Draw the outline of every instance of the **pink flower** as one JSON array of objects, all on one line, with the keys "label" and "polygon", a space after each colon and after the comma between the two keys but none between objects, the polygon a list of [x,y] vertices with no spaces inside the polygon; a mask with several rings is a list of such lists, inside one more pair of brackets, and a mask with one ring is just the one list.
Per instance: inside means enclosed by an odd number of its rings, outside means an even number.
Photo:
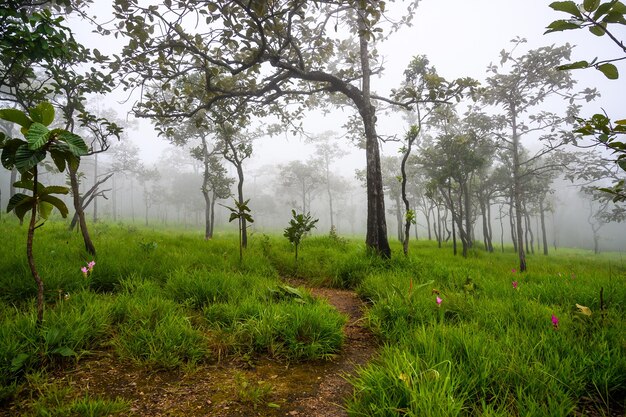
[{"label": "pink flower", "polygon": [[515,268],[512,268],[511,272],[515,274],[517,272]]},{"label": "pink flower", "polygon": [[517,289],[518,287],[518,282],[516,281],[512,281],[512,285],[514,289]]},{"label": "pink flower", "polygon": [[441,306],[442,300],[438,295],[436,298],[436,302],[439,308],[440,304]]},{"label": "pink flower", "polygon": [[551,318],[554,329],[557,329],[558,327],[559,320],[553,313]]},{"label": "pink flower", "polygon": [[92,271],[94,266],[95,266],[96,262],[95,264],[95,261],[92,261],[88,263],[88,267],[89,271]]},{"label": "pink flower", "polygon": [[89,272],[87,268],[86,267],[82,267],[81,270],[81,271],[86,278],[88,276],[88,272]]}]

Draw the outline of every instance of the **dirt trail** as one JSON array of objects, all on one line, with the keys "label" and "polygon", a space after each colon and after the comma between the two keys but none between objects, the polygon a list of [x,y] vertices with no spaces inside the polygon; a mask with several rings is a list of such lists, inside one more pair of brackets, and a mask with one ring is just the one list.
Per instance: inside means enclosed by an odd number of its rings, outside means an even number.
[{"label": "dirt trail", "polygon": [[[309,362],[289,365],[265,358],[247,361],[237,358],[216,364],[200,365],[192,371],[149,372],[144,368],[119,363],[112,354],[102,353],[81,361],[72,370],[59,370],[53,381],[60,386],[71,386],[74,392],[92,397],[121,398],[130,403],[130,416],[192,416],[215,417],[265,416],[336,417],[348,415],[342,407],[345,399],[352,394],[352,388],[345,378],[353,374],[356,366],[366,364],[377,350],[374,336],[364,327],[363,316],[364,304],[353,291],[323,288],[309,288],[313,295],[325,299],[348,317],[345,332],[346,337],[343,349],[334,360]],[[0,409],[0,417],[21,415],[25,411],[20,404],[13,404],[4,410]],[[260,386],[271,386],[271,392],[256,399],[242,395],[242,391],[252,392]],[[291,284],[303,286],[302,281]]]}]

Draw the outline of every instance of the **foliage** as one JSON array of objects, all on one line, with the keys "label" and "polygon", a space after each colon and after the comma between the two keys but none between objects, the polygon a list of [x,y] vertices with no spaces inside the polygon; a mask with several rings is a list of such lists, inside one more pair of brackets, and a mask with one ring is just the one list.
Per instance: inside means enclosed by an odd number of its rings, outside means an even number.
[{"label": "foliage", "polygon": [[229,223],[234,220],[238,220],[239,247],[240,263],[243,258],[243,250],[244,244],[243,237],[245,236],[246,228],[247,228],[246,223],[253,223],[254,221],[250,213],[252,211],[248,206],[249,199],[244,201],[239,201],[235,199],[233,200],[235,207],[224,206],[231,212],[229,219]]},{"label": "foliage", "polygon": [[304,214],[305,213],[297,214],[295,210],[292,210],[292,219],[290,219],[289,226],[285,229],[283,234],[295,248],[295,259],[297,262],[298,256],[298,248],[301,242],[302,238],[314,228],[319,219],[312,219],[310,213]]},{"label": "foliage", "polygon": [[[595,58],[589,62],[584,60],[558,66],[562,70],[584,69],[592,67],[603,73],[608,79],[615,80],[619,78],[619,71],[613,62],[621,61],[626,59],[626,47],[623,41],[617,37],[611,25],[615,24],[626,25],[626,6],[623,2],[616,0],[602,2],[598,0],[586,0],[581,4],[577,4],[573,1],[559,1],[551,3],[550,7],[555,10],[567,13],[571,16],[566,20],[558,20],[551,23],[545,33],[586,28],[593,34],[599,37],[607,36],[622,52],[622,56],[615,58],[601,59]],[[626,172],[626,143],[618,137],[626,133],[626,119],[617,120],[613,122],[604,114],[597,113],[588,119],[577,118],[578,128],[574,131],[584,136],[592,136],[597,143],[612,151],[616,158],[615,162],[622,171]],[[624,178],[615,181],[612,187],[601,188],[601,190],[613,195],[613,202],[626,202],[626,188]]]}]

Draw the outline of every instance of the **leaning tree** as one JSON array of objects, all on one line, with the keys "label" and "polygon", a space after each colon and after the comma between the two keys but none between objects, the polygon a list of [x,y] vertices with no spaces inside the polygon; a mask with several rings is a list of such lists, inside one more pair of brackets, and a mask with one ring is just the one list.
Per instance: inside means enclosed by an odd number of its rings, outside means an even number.
[{"label": "leaning tree", "polygon": [[[230,102],[233,111],[247,110],[262,115],[274,113],[286,123],[293,123],[303,108],[313,102],[302,98],[331,94],[343,96],[359,114],[365,136],[367,199],[367,228],[366,245],[384,258],[391,255],[387,237],[375,101],[381,99],[371,92],[371,75],[381,71],[373,44],[382,38],[383,25],[390,20],[384,17],[386,3],[376,1],[332,0],[321,2],[290,0],[244,2],[239,0],[181,2],[168,0],[149,4],[135,0],[117,0],[114,5],[118,31],[129,39],[121,56],[112,65],[113,70],[122,73],[125,81],[131,87],[151,85],[156,87],[138,101],[136,115],[148,117],[189,117],[222,101]],[[204,91],[203,96],[189,95],[179,81],[190,74],[198,74],[198,89]],[[411,0],[408,12],[392,25],[392,30],[410,20],[417,2]],[[357,42],[359,48],[344,47]]]}]

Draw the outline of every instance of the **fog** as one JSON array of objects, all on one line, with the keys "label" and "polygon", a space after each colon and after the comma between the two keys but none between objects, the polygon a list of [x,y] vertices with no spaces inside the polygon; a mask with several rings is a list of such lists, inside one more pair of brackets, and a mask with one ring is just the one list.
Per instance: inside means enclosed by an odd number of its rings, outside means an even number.
[{"label": "fog", "polygon": [[[365,235],[367,205],[364,184],[356,173],[365,168],[365,151],[347,137],[346,124],[354,111],[338,108],[328,113],[313,110],[305,114],[302,131],[295,136],[289,128],[275,135],[263,135],[251,141],[252,155],[242,163],[245,179],[243,189],[255,222],[250,226],[251,233],[281,233],[288,223],[292,210],[307,211],[320,220],[313,234],[329,234],[333,212],[335,231],[340,235],[360,238]],[[447,78],[472,77],[484,84],[488,65],[500,63],[500,50],[511,50],[511,40],[519,36],[528,40],[515,52],[520,53],[545,45],[575,44],[572,61],[600,56],[616,56],[615,47],[605,40],[579,31],[543,35],[546,25],[563,16],[548,7],[549,1],[507,1],[423,0],[416,9],[413,25],[402,29],[377,47],[384,60],[384,73],[372,79],[372,87],[379,95],[387,95],[402,82],[404,71],[413,56],[426,55],[441,76]],[[101,193],[86,209],[88,220],[154,227],[177,227],[202,232],[205,227],[205,200],[202,193],[203,167],[201,162],[191,157],[190,151],[200,143],[192,140],[186,146],[176,146],[159,136],[149,119],[134,119],[131,108],[142,97],[119,88],[109,95],[92,99],[89,105],[112,114],[127,130],[106,153],[82,158],[80,192],[85,194],[103,175],[114,174],[97,189]],[[607,181],[590,184],[567,179],[561,172],[551,184],[548,198],[551,207],[546,218],[549,248],[562,247],[594,248],[594,203],[581,192],[581,185],[607,185]],[[391,170],[386,188],[386,218],[389,240],[402,238],[399,224],[406,215],[390,192],[399,173],[399,141],[410,128],[406,116],[398,110],[386,110],[381,107],[378,113],[379,134],[388,140],[380,142],[383,158],[396,158],[396,170]],[[611,82],[596,70],[575,70],[576,90],[596,87],[602,96],[591,102],[582,104],[580,115],[585,118],[602,109],[615,118],[623,116],[626,76]],[[104,40],[84,21],[74,17],[68,22],[80,42],[105,54],[117,54],[125,42],[111,37]],[[222,232],[235,232],[235,224],[228,223],[229,209],[237,192],[235,166],[222,158],[221,163],[231,179],[229,198],[218,198],[214,210],[216,239]],[[508,207],[503,198],[491,204],[492,236],[495,250],[512,245]],[[600,222],[598,231],[600,251],[626,251],[626,222]],[[328,163],[333,179],[327,183],[316,147],[322,137],[330,137],[328,143],[342,154]],[[434,240],[434,222],[417,206],[413,238]],[[311,169],[310,183],[289,182],[289,166],[296,161]],[[534,236],[533,250],[541,253],[539,214],[530,212],[528,225]],[[10,193],[11,173],[3,169],[0,173],[1,204],[5,206]],[[539,109],[564,114],[568,105],[564,99],[550,99]],[[483,240],[480,211],[474,206],[473,238],[479,243]],[[103,23],[112,12],[104,0],[94,6],[93,13]],[[65,174],[46,172],[42,182],[53,184],[66,184]],[[539,134],[526,138],[523,145],[531,151],[539,149]],[[255,121],[251,131],[276,122],[269,118]],[[471,103],[465,99],[457,107],[461,115]],[[423,137],[414,153],[418,155],[427,140]],[[626,29],[615,32],[622,39],[626,38]],[[442,225],[444,233],[450,228],[449,222]],[[581,150],[568,146],[569,153]],[[626,75],[626,65],[618,67]]]}]

